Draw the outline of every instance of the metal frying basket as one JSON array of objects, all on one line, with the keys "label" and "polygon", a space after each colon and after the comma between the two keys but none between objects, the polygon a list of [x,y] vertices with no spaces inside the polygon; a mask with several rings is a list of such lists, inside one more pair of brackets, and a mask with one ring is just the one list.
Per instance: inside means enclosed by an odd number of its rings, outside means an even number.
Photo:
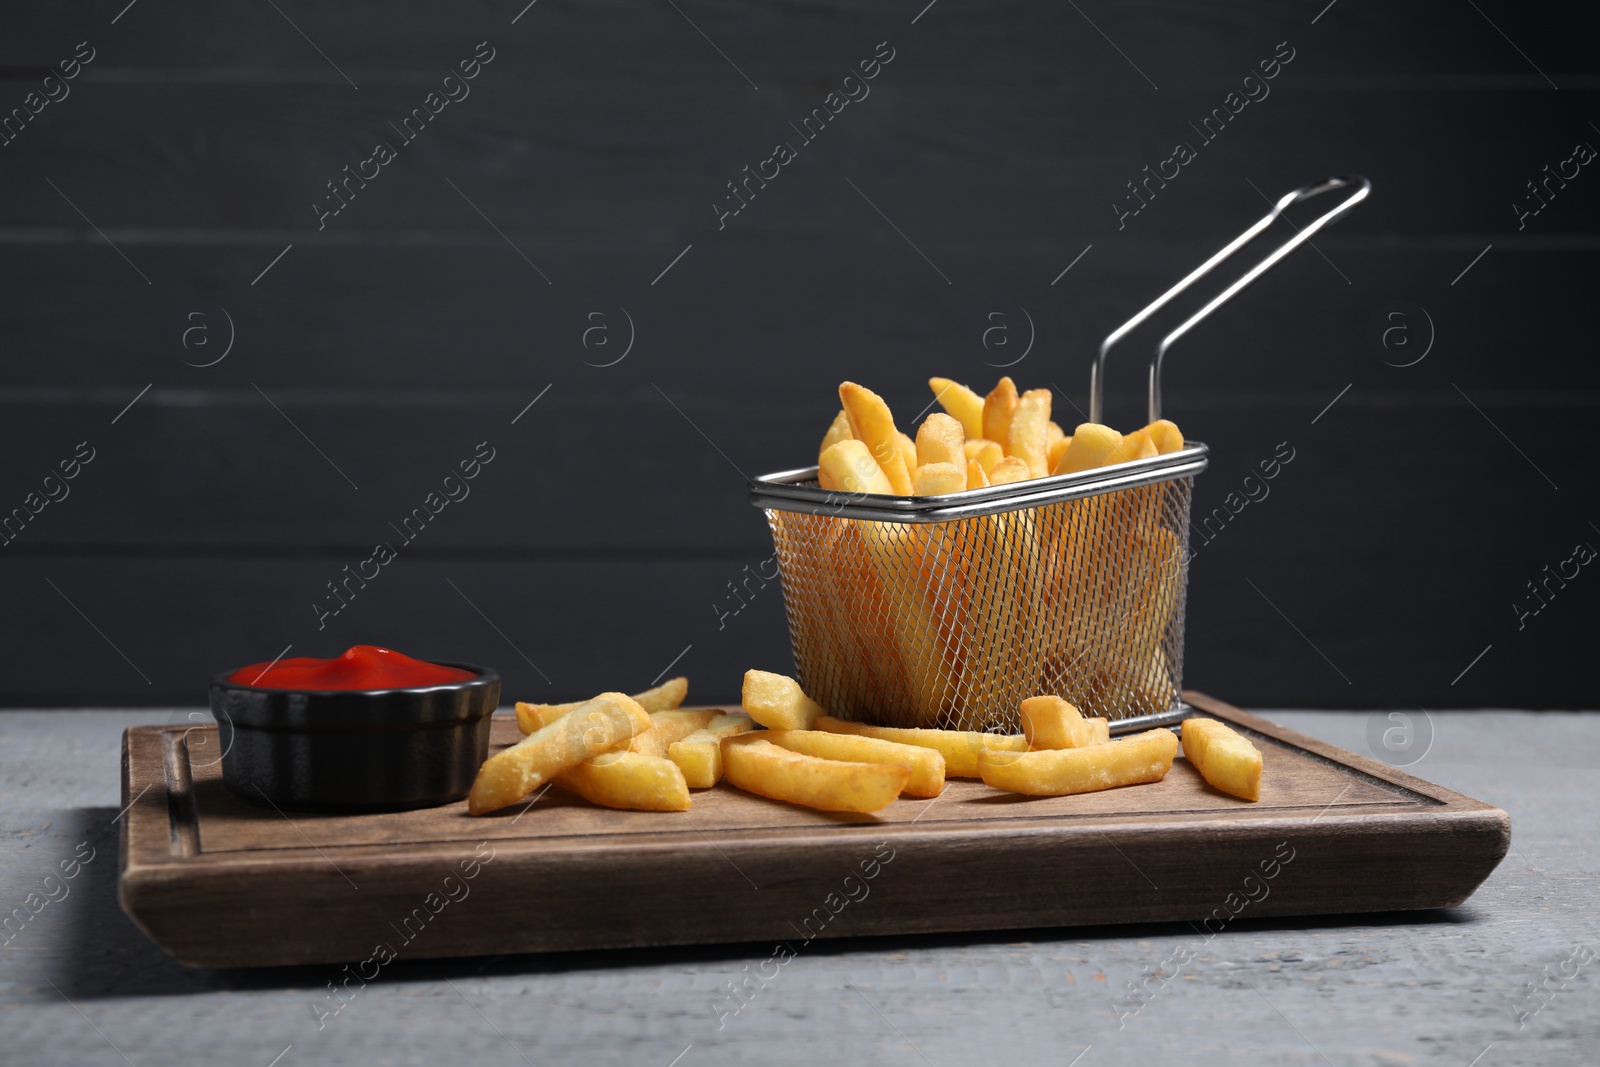
[{"label": "metal frying basket", "polygon": [[[1038,694],[1059,694],[1086,714],[1106,717],[1118,732],[1178,721],[1188,713],[1181,700],[1189,522],[1193,479],[1209,463],[1206,445],[1188,441],[1178,452],[1081,472],[931,497],[904,497],[822,490],[813,467],[764,475],[751,485],[751,502],[765,511],[775,542],[797,672],[804,691],[839,717],[888,726],[1017,731],[1019,701]],[[1170,344],[1325,226],[1343,216],[1371,192],[1366,178],[1338,177],[1285,194],[1270,212],[1104,339],[1092,369],[1090,422],[1102,419],[1105,359],[1113,345],[1268,227],[1288,206],[1332,190],[1354,188],[1343,201],[1285,242],[1162,339],[1149,369],[1148,419],[1160,418],[1160,370]]]}]

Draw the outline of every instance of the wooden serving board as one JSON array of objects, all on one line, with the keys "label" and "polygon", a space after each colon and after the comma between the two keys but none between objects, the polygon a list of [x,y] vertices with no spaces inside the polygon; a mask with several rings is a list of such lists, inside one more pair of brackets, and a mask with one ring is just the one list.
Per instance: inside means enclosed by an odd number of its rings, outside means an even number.
[{"label": "wooden serving board", "polygon": [[[124,737],[121,906],[137,925],[177,960],[192,966],[232,967],[433,957],[721,942],[785,942],[796,952],[810,938],[1185,920],[1222,930],[1236,915],[1245,918],[1451,907],[1467,899],[1507,852],[1511,827],[1506,812],[1190,692],[1188,703],[1247,732],[1265,753],[1261,800],[1251,804],[1214,791],[1181,757],[1163,782],[1062,798],[1026,798],[995,791],[975,780],[952,779],[936,800],[903,798],[877,816],[820,813],[744,793],[725,785],[697,793],[688,813],[646,813],[602,809],[551,790],[529,805],[474,819],[461,803],[435,809],[375,815],[286,815],[236,801],[222,786],[214,727],[135,726]],[[495,748],[519,737],[512,715],[494,723]]]}]

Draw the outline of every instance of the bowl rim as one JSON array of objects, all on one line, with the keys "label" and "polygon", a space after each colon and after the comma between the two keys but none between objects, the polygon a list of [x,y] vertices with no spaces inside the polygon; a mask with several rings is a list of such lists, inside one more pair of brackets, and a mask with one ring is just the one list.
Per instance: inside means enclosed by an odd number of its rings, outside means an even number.
[{"label": "bowl rim", "polygon": [[425,660],[420,662],[472,671],[476,676],[470,679],[422,686],[396,687],[373,689],[316,689],[263,687],[228,681],[227,676],[240,668],[214,674],[211,679],[211,688],[255,693],[342,698],[421,694],[445,690],[455,690],[487,685],[501,680],[499,674],[492,668],[472,663]]}]

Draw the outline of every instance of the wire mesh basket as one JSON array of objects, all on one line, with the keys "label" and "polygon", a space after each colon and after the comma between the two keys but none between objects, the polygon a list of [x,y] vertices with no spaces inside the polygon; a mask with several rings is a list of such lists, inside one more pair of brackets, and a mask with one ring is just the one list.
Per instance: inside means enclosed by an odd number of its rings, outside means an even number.
[{"label": "wire mesh basket", "polygon": [[[1189,442],[1178,452],[1086,471],[931,497],[901,497],[822,490],[813,467],[762,476],[751,487],[752,502],[766,512],[776,548],[797,675],[806,692],[836,716],[880,725],[1016,732],[1021,699],[1050,692],[1113,722],[1115,733],[1183,718],[1182,687],[1190,509],[1194,478],[1209,462],[1205,444]],[[1111,346],[1271,224],[1289,205],[1334,189],[1355,188],[1344,201],[1291,238],[1162,339],[1149,371],[1149,420],[1160,418],[1160,364],[1170,344],[1320,229],[1343,215],[1369,194],[1365,178],[1335,178],[1284,195],[1272,211],[1105,339],[1091,374],[1090,422],[1102,420],[1104,364]]]}]

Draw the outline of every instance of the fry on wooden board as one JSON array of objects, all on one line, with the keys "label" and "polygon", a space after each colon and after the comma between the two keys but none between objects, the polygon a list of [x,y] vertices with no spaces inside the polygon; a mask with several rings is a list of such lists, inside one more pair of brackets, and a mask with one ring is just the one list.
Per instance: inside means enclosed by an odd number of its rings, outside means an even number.
[{"label": "fry on wooden board", "polygon": [[907,767],[912,772],[904,791],[910,795],[932,797],[941,794],[944,785],[945,763],[941,754],[933,749],[899,743],[871,737],[816,730],[769,730],[762,736],[779,746],[795,752],[830,760],[867,763],[892,763]]},{"label": "fry on wooden board", "polygon": [[[675,709],[684,701],[688,691],[688,678],[680,676],[668,680],[655,687],[634,695],[632,699],[647,712],[651,713]],[[583,702],[574,702],[559,704],[541,704],[518,702],[515,706],[519,728],[524,735],[529,734],[545,726],[580,706]]]},{"label": "fry on wooden board", "polygon": [[1124,738],[1081,748],[1019,752],[984,752],[978,757],[981,775],[986,784],[1003,790],[1032,795],[1058,796],[1083,793],[1137,784],[1157,782],[1164,778],[1178,749],[1177,737],[1168,729],[1154,729]]},{"label": "fry on wooden board", "polygon": [[1020,752],[1028,751],[1025,736],[923,728],[881,727],[845,721],[826,715],[816,721],[815,728],[831,732],[877,738],[936,750],[945,759],[945,777],[979,778],[978,758],[980,753],[990,750]]},{"label": "fry on wooden board", "polygon": [[1262,767],[1262,753],[1250,740],[1224,723],[1213,719],[1190,718],[1182,723],[1182,744],[1185,757],[1214,788],[1249,801],[1259,801]]},{"label": "fry on wooden board", "polygon": [[742,707],[754,721],[769,729],[810,729],[818,717],[826,715],[826,711],[804,693],[796,680],[780,674],[753,669],[746,672],[742,693]]},{"label": "fry on wooden board", "polygon": [[722,779],[724,771],[721,755],[721,739],[750,731],[756,726],[747,714],[721,714],[703,728],[670,745],[667,755],[683,772],[688,787],[698,789],[709,788]]},{"label": "fry on wooden board", "polygon": [[907,767],[897,764],[842,762],[796,753],[767,741],[757,732],[728,737],[722,743],[726,778],[729,783],[748,792],[821,810],[872,813],[888,806],[901,794],[912,773]]},{"label": "fry on wooden board", "polygon": [[555,776],[622,743],[651,727],[650,717],[636,701],[622,693],[606,693],[593,698],[511,746],[490,756],[479,769],[468,798],[468,812],[477,816],[515,803]]}]

